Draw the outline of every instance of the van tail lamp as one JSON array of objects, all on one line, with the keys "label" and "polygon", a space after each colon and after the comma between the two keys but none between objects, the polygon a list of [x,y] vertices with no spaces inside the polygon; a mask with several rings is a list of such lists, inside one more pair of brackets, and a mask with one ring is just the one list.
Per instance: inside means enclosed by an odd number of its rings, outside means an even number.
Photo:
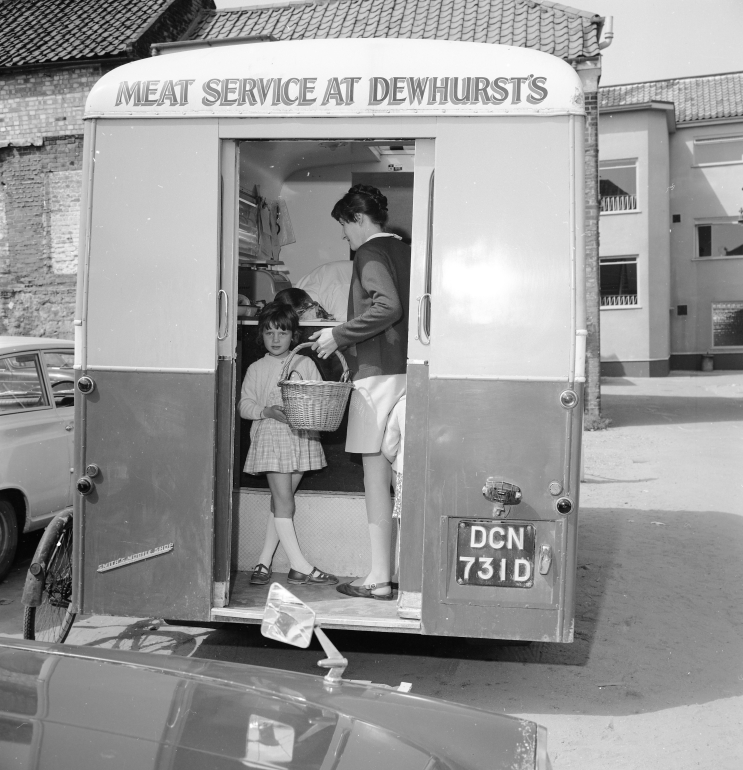
[{"label": "van tail lamp", "polygon": [[561,497],[563,498],[558,499],[556,505],[557,512],[563,515],[567,515],[571,513],[573,509],[573,501],[566,497]]},{"label": "van tail lamp", "polygon": [[539,572],[542,576],[548,574],[551,567],[553,555],[551,546],[547,544],[540,545],[539,558]]},{"label": "van tail lamp", "polygon": [[95,488],[95,484],[89,476],[83,476],[77,480],[76,485],[77,491],[83,496],[88,496],[93,492]]},{"label": "van tail lamp", "polygon": [[96,477],[100,473],[100,469],[98,465],[94,463],[91,463],[86,466],[85,471],[86,475],[91,478]]},{"label": "van tail lamp", "polygon": [[85,395],[89,395],[91,393],[95,390],[95,381],[90,377],[86,375],[79,378],[77,382],[77,387],[80,392]]},{"label": "van tail lamp", "polygon": [[518,505],[522,498],[522,493],[520,488],[516,485],[494,477],[488,477],[482,491],[482,493],[486,500],[494,503],[493,510],[493,514],[497,517],[503,517],[506,513],[506,506]]}]

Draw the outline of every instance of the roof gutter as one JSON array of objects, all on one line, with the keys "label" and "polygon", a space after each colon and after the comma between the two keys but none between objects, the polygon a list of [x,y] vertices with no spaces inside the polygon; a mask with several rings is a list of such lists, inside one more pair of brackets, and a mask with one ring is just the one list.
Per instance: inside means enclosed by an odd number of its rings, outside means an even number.
[{"label": "roof gutter", "polygon": [[209,39],[185,40],[161,43],[154,43],[150,45],[151,56],[157,56],[163,53],[171,53],[183,50],[206,48],[250,43],[265,42],[276,42],[277,39],[271,35],[255,35],[220,39]]}]

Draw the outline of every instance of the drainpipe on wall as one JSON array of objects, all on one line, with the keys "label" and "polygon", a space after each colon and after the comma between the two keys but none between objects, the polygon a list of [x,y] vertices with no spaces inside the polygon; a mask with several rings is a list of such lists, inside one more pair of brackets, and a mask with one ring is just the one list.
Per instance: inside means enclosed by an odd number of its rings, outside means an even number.
[{"label": "drainpipe on wall", "polygon": [[613,30],[613,16],[607,16],[602,30],[602,37],[598,46],[600,50],[602,50],[610,46],[613,40],[614,35]]},{"label": "drainpipe on wall", "polygon": [[[586,110],[585,145],[585,244],[586,252],[585,276],[586,286],[586,327],[588,334],[586,348],[586,381],[584,397],[584,427],[589,430],[604,427],[605,421],[601,418],[600,371],[600,291],[599,268],[599,223],[598,118],[599,83],[601,72],[601,55],[588,59],[582,57],[571,62],[580,78],[583,86]],[[596,25],[602,24],[598,47],[602,50],[608,47],[613,39],[613,17],[595,17]]]}]

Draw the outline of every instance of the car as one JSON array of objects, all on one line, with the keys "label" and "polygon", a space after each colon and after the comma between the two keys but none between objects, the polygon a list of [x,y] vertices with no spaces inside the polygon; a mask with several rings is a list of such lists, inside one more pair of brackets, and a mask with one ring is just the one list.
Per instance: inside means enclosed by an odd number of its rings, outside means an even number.
[{"label": "car", "polygon": [[0,580],[9,572],[16,554],[19,533],[42,528],[58,513],[71,506],[73,487],[74,379],[74,344],[68,340],[26,337],[0,336]]},{"label": "car", "polygon": [[183,770],[228,770],[247,767],[295,770],[378,770],[550,770],[546,729],[531,722],[445,701],[411,694],[388,686],[354,682],[341,678],[347,663],[316,623],[314,612],[277,583],[271,589],[261,631],[268,637],[307,647],[314,631],[328,657],[318,664],[330,670],[324,678],[270,668],[208,660],[0,638],[0,766],[6,770],[53,767],[97,770],[102,767]]}]

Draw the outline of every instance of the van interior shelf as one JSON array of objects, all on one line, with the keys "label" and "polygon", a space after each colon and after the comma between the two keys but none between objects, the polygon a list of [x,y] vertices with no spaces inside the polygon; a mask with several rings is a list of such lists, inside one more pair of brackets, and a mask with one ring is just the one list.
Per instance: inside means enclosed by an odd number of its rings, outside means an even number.
[{"label": "van interior shelf", "polygon": [[[333,327],[338,326],[342,323],[337,321],[316,320],[312,320],[302,321],[298,322],[300,327]],[[254,317],[250,318],[242,318],[238,319],[238,325],[249,326],[258,326],[258,319]]]}]

